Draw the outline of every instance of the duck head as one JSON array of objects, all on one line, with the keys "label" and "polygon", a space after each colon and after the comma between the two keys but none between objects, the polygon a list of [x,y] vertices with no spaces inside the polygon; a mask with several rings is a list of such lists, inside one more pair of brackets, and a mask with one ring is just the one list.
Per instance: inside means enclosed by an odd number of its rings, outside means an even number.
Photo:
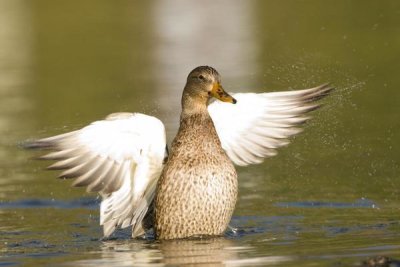
[{"label": "duck head", "polygon": [[183,102],[186,98],[190,98],[200,103],[207,104],[209,100],[213,97],[221,101],[230,103],[235,104],[237,101],[230,95],[224,90],[221,84],[221,79],[220,75],[214,68],[207,66],[199,66],[190,72],[187,78],[187,82],[184,89],[183,96]]}]

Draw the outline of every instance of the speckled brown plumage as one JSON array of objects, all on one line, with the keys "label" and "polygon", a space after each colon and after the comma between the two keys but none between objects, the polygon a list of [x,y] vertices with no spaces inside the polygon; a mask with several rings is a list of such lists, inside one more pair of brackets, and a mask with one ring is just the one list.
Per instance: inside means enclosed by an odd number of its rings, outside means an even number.
[{"label": "speckled brown plumage", "polygon": [[[212,120],[207,111],[207,102],[210,97],[208,92],[213,83],[220,82],[218,73],[214,70],[200,69],[189,74],[188,81],[183,93],[182,102],[182,111],[179,130],[171,146],[171,152],[158,183],[155,202],[155,231],[158,239],[172,239],[208,235],[222,235],[228,225],[236,203],[238,187],[237,182],[237,176],[234,166],[223,150]],[[207,76],[208,82],[191,81],[191,77],[197,77],[201,75]]]}]

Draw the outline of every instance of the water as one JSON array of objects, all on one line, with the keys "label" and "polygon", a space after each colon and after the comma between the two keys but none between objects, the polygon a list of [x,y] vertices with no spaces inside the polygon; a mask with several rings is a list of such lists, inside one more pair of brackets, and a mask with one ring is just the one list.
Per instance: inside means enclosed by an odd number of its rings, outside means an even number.
[{"label": "water", "polygon": [[[0,3],[0,266],[40,266],[44,265],[91,266],[162,266],[166,265],[235,266],[264,265],[283,266],[359,266],[363,260],[379,255],[400,259],[400,198],[399,160],[400,66],[400,4],[396,1],[217,1],[153,1],[140,3],[133,1],[89,1],[79,2],[5,0]],[[231,224],[237,231],[228,231],[223,238],[158,242],[151,239],[131,240],[129,230],[120,230],[111,239],[103,240],[99,222],[97,196],[69,186],[69,181],[55,179],[56,173],[43,171],[46,163],[30,159],[35,154],[20,149],[17,144],[24,140],[53,135],[79,128],[112,112],[135,111],[157,116],[165,122],[169,142],[177,131],[180,95],[187,74],[193,68],[205,64],[213,66],[222,74],[224,88],[232,92],[260,92],[310,87],[330,81],[338,88],[325,102],[325,106],[314,114],[314,119],[306,125],[304,133],[294,138],[288,147],[280,149],[278,156],[268,159],[262,164],[238,169],[240,189],[239,200]]]}]

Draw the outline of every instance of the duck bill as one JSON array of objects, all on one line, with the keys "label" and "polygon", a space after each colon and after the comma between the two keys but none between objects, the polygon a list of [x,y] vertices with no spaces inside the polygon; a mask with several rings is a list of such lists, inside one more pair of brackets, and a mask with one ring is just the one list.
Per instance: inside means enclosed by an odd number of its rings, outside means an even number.
[{"label": "duck bill", "polygon": [[221,85],[220,83],[214,83],[211,92],[211,96],[215,97],[215,98],[220,100],[224,102],[228,102],[234,104],[237,102],[235,98],[234,98],[226,92],[225,91]]}]

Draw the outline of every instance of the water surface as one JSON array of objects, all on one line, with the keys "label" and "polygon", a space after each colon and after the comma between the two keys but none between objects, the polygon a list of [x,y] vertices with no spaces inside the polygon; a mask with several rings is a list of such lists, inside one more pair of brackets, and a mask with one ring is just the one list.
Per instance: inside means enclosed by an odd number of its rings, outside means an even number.
[{"label": "water surface", "polygon": [[[400,105],[400,3],[394,0],[376,1],[151,1],[147,2],[125,1],[41,1],[4,0],[0,4],[0,266],[41,266],[45,265],[90,266],[175,266],[179,265],[222,266],[353,266],[377,254],[400,259],[400,181],[399,177]],[[131,240],[129,230],[121,230],[108,240],[102,239],[102,231],[99,225],[99,200],[96,195],[69,186],[70,182],[56,179],[56,173],[43,171],[46,163],[32,160],[34,153],[21,150],[17,144],[23,140],[54,135],[79,128],[112,112],[135,111],[157,116],[165,122],[169,142],[177,131],[181,92],[187,75],[192,68],[205,64],[213,66],[222,74],[224,87],[230,92],[262,92],[312,87],[330,81],[338,88],[324,103],[324,107],[316,112],[302,134],[294,138],[289,146],[281,149],[276,157],[268,159],[262,164],[238,169],[240,189],[239,199],[231,224],[238,229],[220,238],[158,242],[151,239]]]}]

